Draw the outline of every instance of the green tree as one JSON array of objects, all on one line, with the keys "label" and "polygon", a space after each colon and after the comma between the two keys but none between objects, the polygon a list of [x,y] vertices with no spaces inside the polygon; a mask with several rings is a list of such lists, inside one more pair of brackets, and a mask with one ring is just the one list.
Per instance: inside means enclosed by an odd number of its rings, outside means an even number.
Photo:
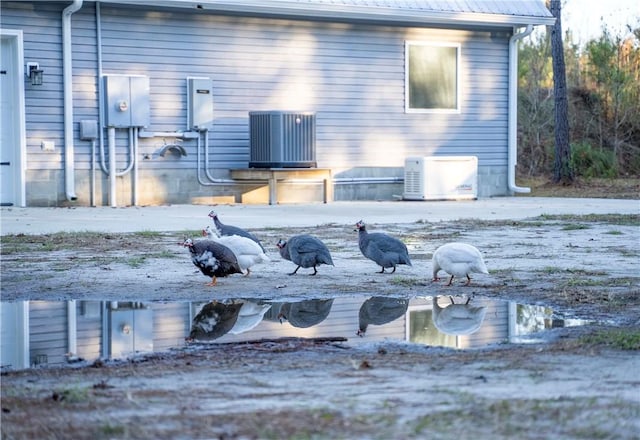
[{"label": "green tree", "polygon": [[552,87],[553,83],[549,39],[539,34],[537,38],[525,42],[520,46],[518,76],[519,74],[519,89],[518,101],[520,157],[518,159],[518,165],[521,172],[528,175],[538,175],[546,171],[551,152],[549,148],[553,141],[553,100]]},{"label": "green tree", "polygon": [[640,153],[638,145],[640,125],[640,51],[637,37],[640,31],[636,30],[635,35],[624,39],[620,36],[612,36],[605,26],[599,38],[588,42],[585,52],[587,57],[585,73],[586,87],[592,90],[598,104],[596,113],[598,126],[597,142],[600,149],[610,148],[622,168],[629,168],[628,157]]}]

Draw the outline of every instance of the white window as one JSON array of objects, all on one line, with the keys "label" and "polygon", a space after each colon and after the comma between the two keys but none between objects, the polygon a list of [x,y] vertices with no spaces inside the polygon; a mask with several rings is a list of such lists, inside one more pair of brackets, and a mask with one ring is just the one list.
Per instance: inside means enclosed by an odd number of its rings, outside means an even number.
[{"label": "white window", "polygon": [[407,113],[433,112],[446,113],[460,113],[460,45],[455,43],[447,44],[441,44],[429,42],[407,41],[405,59],[405,108]]}]

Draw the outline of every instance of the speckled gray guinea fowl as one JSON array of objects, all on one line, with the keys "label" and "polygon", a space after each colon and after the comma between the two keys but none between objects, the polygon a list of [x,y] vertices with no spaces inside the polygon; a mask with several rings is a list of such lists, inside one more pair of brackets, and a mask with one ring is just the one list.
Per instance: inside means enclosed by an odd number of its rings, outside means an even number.
[{"label": "speckled gray guinea fowl", "polygon": [[394,268],[390,273],[394,273],[397,265],[407,265],[412,266],[406,245],[399,240],[387,234],[379,232],[375,233],[368,233],[365,224],[361,219],[356,225],[356,229],[359,234],[359,247],[363,255],[376,263],[382,267],[381,273],[385,273],[385,268]]},{"label": "speckled gray guinea fowl", "polygon": [[386,324],[404,315],[408,308],[409,300],[405,298],[381,297],[372,297],[363,302],[359,310],[359,328],[356,334],[362,337],[365,335],[369,324],[378,325]]},{"label": "speckled gray guinea fowl", "polygon": [[223,224],[219,219],[217,213],[212,210],[207,216],[211,217],[218,232],[219,236],[231,236],[236,235],[248,238],[259,244],[263,252],[266,252],[260,241],[256,236],[245,230],[241,228],[236,226]]},{"label": "speckled gray guinea fowl", "polygon": [[204,275],[212,278],[211,282],[207,285],[216,286],[218,277],[225,277],[231,274],[238,273],[243,273],[238,263],[235,254],[228,247],[210,240],[193,241],[189,238],[184,241],[183,246],[189,248],[190,253],[193,264],[200,269]]},{"label": "speckled gray guinea fowl", "polygon": [[319,239],[311,235],[306,234],[302,234],[291,237],[288,241],[282,239],[278,241],[277,246],[282,257],[292,262],[297,265],[296,269],[288,275],[294,275],[300,267],[307,268],[313,267],[314,271],[311,275],[316,275],[317,271],[316,266],[323,264],[334,265],[329,251],[325,244]]}]

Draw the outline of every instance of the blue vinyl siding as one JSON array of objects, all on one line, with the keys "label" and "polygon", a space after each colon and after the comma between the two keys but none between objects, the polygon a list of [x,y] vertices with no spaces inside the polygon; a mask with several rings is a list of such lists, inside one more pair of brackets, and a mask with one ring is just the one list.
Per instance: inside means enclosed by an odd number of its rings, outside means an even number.
[{"label": "blue vinyl siding", "polygon": [[[403,167],[405,157],[437,155],[477,155],[481,166],[507,166],[507,78],[509,30],[462,29],[458,30],[217,15],[200,11],[154,10],[101,4],[103,74],[146,74],[150,79],[151,131],[186,130],[186,76],[203,76],[212,78],[214,122],[209,134],[212,168],[245,168],[249,161],[248,112],[259,110],[297,110],[317,112],[317,166],[334,168],[335,173],[357,167]],[[64,149],[61,30],[61,12],[67,3],[29,3],[3,2],[2,28],[24,30],[25,61],[39,61],[44,71],[44,86],[26,86],[27,162],[29,170],[62,170]],[[406,40],[461,44],[461,112],[457,114],[405,114],[405,44]],[[97,37],[95,3],[87,3],[72,16],[75,159],[77,171],[90,169],[90,142],[78,140],[78,122],[98,118]],[[183,170],[196,173],[196,141],[184,141],[187,156],[175,161],[157,157],[163,139],[139,139],[139,154],[151,158],[139,161],[139,170]],[[127,131],[117,130],[119,169],[128,161]],[[43,152],[39,145],[43,139],[56,141],[56,152]]]}]

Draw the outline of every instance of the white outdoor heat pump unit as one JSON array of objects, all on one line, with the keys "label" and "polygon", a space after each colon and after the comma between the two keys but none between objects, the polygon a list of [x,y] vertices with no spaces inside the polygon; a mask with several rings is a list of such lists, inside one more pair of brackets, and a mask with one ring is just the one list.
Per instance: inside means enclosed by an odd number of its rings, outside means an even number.
[{"label": "white outdoor heat pump unit", "polygon": [[476,156],[432,156],[430,157],[409,157],[405,159],[404,178],[404,187],[403,200],[450,200],[477,199],[477,179],[478,160]]}]

